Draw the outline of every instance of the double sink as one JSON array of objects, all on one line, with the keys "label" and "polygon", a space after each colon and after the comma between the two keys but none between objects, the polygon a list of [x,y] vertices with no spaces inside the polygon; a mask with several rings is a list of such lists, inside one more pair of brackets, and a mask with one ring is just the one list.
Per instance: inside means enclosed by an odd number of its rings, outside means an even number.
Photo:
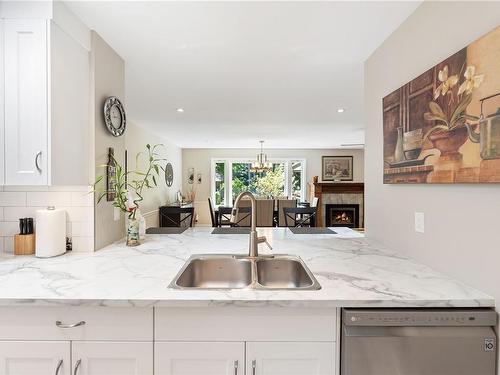
[{"label": "double sink", "polygon": [[289,255],[262,255],[254,257],[242,255],[215,254],[211,255],[192,255],[169,286],[176,289],[245,289],[268,290],[317,290],[322,288],[300,257]]}]

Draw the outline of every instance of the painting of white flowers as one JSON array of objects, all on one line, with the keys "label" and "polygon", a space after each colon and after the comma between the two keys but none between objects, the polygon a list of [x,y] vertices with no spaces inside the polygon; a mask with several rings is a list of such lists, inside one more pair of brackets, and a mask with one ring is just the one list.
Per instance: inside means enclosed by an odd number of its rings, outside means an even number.
[{"label": "painting of white flowers", "polygon": [[390,94],[383,98],[384,164],[384,183],[392,184],[409,183],[500,183],[500,26],[477,40]]}]

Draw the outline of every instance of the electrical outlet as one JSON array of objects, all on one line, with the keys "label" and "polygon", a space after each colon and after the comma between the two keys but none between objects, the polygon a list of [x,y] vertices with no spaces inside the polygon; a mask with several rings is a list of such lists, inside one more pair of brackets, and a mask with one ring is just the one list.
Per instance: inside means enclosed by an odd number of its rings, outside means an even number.
[{"label": "electrical outlet", "polygon": [[425,227],[424,217],[424,213],[422,212],[415,212],[415,231],[419,233],[424,233]]}]

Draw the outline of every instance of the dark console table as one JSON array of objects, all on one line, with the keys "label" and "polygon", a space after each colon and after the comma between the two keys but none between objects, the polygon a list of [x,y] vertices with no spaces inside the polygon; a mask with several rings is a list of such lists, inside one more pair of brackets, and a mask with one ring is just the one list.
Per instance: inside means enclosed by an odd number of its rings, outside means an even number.
[{"label": "dark console table", "polygon": [[159,207],[159,227],[187,227],[192,226],[194,219],[194,206],[190,203],[176,203]]}]

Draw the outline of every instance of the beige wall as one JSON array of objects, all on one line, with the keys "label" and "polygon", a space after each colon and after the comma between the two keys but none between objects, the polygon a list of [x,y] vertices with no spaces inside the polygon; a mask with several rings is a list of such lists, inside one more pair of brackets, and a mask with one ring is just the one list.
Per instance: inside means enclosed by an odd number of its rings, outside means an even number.
[{"label": "beige wall", "polygon": [[[211,185],[211,160],[214,158],[247,158],[254,159],[259,151],[256,149],[182,149],[182,159],[183,163],[182,172],[183,176],[182,187],[183,194],[185,194],[191,186],[187,182],[187,170],[191,167],[195,169],[195,174],[202,173],[202,183],[198,185],[195,181],[196,193],[195,207],[198,217],[198,224],[202,225],[206,225],[210,224],[210,219],[207,200],[210,195]],[[354,182],[362,182],[364,178],[364,163],[363,159],[364,151],[359,149],[354,150],[342,149],[267,149],[265,151],[270,158],[291,158],[306,159],[306,175],[307,181],[312,181],[313,176],[319,176],[321,180],[321,157],[335,155],[353,155],[353,162]]]},{"label": "beige wall", "polygon": [[[141,211],[147,222],[147,227],[154,226],[158,226],[158,207],[167,203],[175,201],[177,191],[181,189],[182,181],[182,153],[180,148],[170,142],[166,139],[140,127],[131,122],[128,122],[125,138],[125,145],[128,152],[129,170],[136,169],[136,163],[135,161],[137,153],[146,151],[146,144],[154,145],[161,144],[164,146],[157,149],[160,158],[167,159],[160,164],[164,165],[168,162],[172,163],[174,174],[174,179],[171,187],[167,187],[165,181],[163,173],[160,173],[160,179],[157,181],[158,187],[148,190],[143,194],[144,198],[140,205]],[[140,157],[139,169],[145,169],[145,159]]]},{"label": "beige wall", "polygon": [[[429,2],[422,4],[374,53],[365,63],[365,105],[366,139],[365,177],[366,191],[366,227],[368,236],[457,278],[490,294],[500,301],[500,237],[498,233],[500,214],[500,185],[383,185],[382,98],[386,95],[491,30],[500,24],[500,2]],[[414,211],[424,212],[425,216],[425,233],[415,233],[414,228]]]},{"label": "beige wall", "polygon": [[[105,127],[102,110],[106,98],[110,96],[116,96],[123,100],[125,95],[124,68],[124,60],[96,33],[92,31],[91,40],[91,112],[94,116],[94,138],[95,171],[96,177],[105,174],[105,165],[108,161],[108,148],[113,146],[115,158],[122,164],[124,158],[125,142],[125,136],[115,137],[110,134]],[[125,231],[124,216],[120,213],[120,219],[115,222],[112,204],[104,199],[95,207],[95,250],[99,249],[124,237]]]}]

